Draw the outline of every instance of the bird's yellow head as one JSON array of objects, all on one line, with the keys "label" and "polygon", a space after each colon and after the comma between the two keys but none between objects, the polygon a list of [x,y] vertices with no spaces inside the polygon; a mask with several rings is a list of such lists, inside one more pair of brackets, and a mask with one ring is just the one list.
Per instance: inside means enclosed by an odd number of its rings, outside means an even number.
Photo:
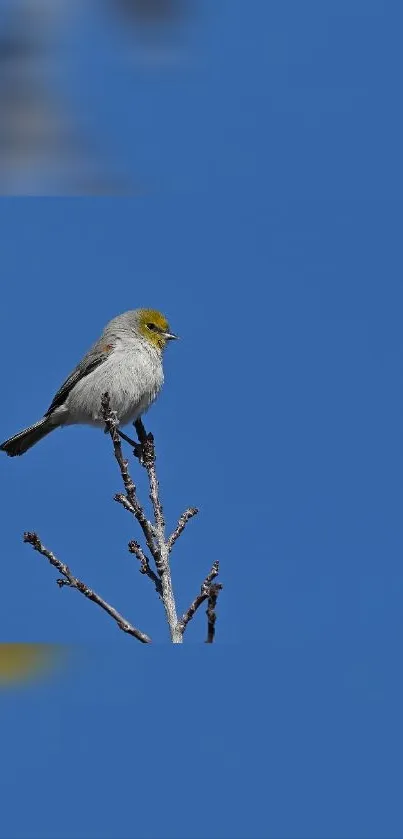
[{"label": "bird's yellow head", "polygon": [[170,331],[169,323],[163,314],[156,310],[150,309],[140,309],[138,312],[138,321],[140,334],[161,351],[164,349],[168,341],[174,339],[179,337]]}]

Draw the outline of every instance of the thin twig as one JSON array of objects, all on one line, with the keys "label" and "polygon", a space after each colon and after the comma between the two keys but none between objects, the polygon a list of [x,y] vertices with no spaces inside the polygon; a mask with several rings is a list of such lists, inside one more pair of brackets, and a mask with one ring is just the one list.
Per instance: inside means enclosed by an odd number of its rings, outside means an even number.
[{"label": "thin twig", "polygon": [[136,500],[136,489],[128,470],[128,463],[123,457],[118,430],[118,421],[116,412],[111,410],[109,394],[105,393],[102,398],[101,407],[107,430],[110,434],[113,443],[115,456],[118,463],[123,481],[129,501],[135,506]]},{"label": "thin twig", "polygon": [[126,496],[120,493],[114,495],[114,500],[121,504],[126,509],[134,515],[142,528],[148,547],[152,553],[155,549],[153,537],[155,534],[155,530],[154,526],[147,518],[143,509],[137,499],[134,507],[133,503]]},{"label": "thin twig", "polygon": [[159,484],[156,473],[155,464],[156,457],[155,452],[154,438],[152,433],[147,433],[140,418],[134,423],[142,450],[142,464],[147,471],[150,488],[150,499],[152,504],[155,520],[156,529],[164,533],[165,523],[162,506],[159,495]]},{"label": "thin twig", "polygon": [[204,601],[212,597],[213,590],[216,590],[214,608],[218,595],[218,591],[222,589],[222,584],[213,583],[213,580],[219,575],[219,563],[217,559],[213,564],[212,568],[204,580],[201,586],[200,592],[179,621],[179,626],[183,635],[188,624]]},{"label": "thin twig", "polygon": [[199,511],[198,508],[192,507],[194,508],[189,508],[181,515],[179,519],[176,527],[168,539],[168,548],[169,552],[171,551],[173,546],[185,528],[190,519],[197,515]]},{"label": "thin twig", "polygon": [[131,478],[128,468],[128,462],[124,459],[121,446],[118,429],[118,420],[115,412],[111,410],[109,395],[105,393],[102,398],[102,414],[107,429],[111,437],[113,445],[115,457],[118,463],[120,471],[126,492],[126,498],[120,494],[116,495],[115,499],[129,510],[135,516],[143,531],[148,547],[153,556],[155,551],[154,538],[154,528],[147,518],[141,505],[138,500],[135,485]]},{"label": "thin twig", "polygon": [[161,582],[159,578],[152,569],[148,559],[138,542],[131,540],[128,544],[129,552],[135,555],[140,563],[140,569],[141,573],[148,576],[153,582],[158,595],[162,596],[162,589]]},{"label": "thin twig", "polygon": [[219,592],[222,588],[222,584],[213,583],[210,588],[210,592],[208,600],[208,605],[206,611],[207,619],[208,623],[206,643],[213,643],[215,635],[216,612],[215,611],[218,596]]},{"label": "thin twig", "polygon": [[61,573],[64,579],[56,581],[60,587],[66,585],[79,591],[90,600],[98,605],[112,617],[116,622],[121,630],[131,635],[143,643],[151,643],[151,639],[144,633],[139,630],[131,624],[113,607],[80,580],[74,576],[68,566],[60,561],[53,553],[44,546],[36,533],[30,532],[25,532],[23,538],[25,542],[31,545],[34,549],[47,558],[50,563]]}]

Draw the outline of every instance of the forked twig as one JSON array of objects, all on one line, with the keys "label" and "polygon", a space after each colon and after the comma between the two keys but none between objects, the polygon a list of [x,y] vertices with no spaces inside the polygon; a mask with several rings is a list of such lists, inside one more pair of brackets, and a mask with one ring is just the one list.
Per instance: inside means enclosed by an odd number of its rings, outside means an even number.
[{"label": "forked twig", "polygon": [[177,526],[168,539],[168,546],[170,552],[174,544],[180,536],[185,528],[190,519],[197,515],[199,511],[198,508],[192,507],[185,510],[183,514],[179,518]]},{"label": "forked twig", "polygon": [[79,591],[90,600],[98,605],[112,617],[116,622],[121,630],[131,635],[143,643],[151,643],[149,636],[139,630],[131,624],[113,607],[84,583],[73,575],[68,566],[60,561],[53,553],[44,546],[36,533],[30,532],[25,532],[23,538],[24,542],[28,543],[38,552],[47,558],[51,564],[62,574],[63,579],[57,580],[59,587],[68,586]]},{"label": "forked twig", "polygon": [[[213,564],[212,568],[206,577],[201,586],[200,592],[183,615],[179,622],[183,634],[189,621],[192,619],[196,612],[205,600],[209,600],[209,604],[207,612],[208,618],[208,634],[207,641],[211,643],[214,638],[214,629],[212,634],[211,641],[209,639],[211,635],[210,624],[215,624],[215,607],[219,591],[222,589],[222,585],[212,581],[218,576],[219,570],[219,563],[217,559]],[[209,607],[212,610],[209,616]],[[210,607],[210,599],[212,602]]]},{"label": "forked twig", "polygon": [[136,556],[140,563],[140,569],[141,573],[147,575],[153,582],[158,595],[162,596],[162,589],[161,582],[159,578],[152,569],[148,559],[138,542],[131,540],[128,544],[129,552]]}]

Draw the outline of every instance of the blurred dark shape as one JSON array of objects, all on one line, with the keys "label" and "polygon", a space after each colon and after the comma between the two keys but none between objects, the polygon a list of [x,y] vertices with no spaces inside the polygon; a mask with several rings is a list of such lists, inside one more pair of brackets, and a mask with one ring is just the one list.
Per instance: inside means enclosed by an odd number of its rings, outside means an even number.
[{"label": "blurred dark shape", "polygon": [[39,643],[2,643],[0,647],[0,687],[11,686],[18,684],[25,684],[50,673],[64,658],[66,651],[61,645]]},{"label": "blurred dark shape", "polygon": [[121,53],[131,66],[138,63],[144,68],[163,70],[177,65],[184,60],[183,24],[188,22],[190,13],[194,14],[198,6],[197,0],[142,0],[104,0],[105,8],[124,34],[121,46]]},{"label": "blurred dark shape", "polygon": [[185,4],[184,0],[108,0],[111,7],[131,23],[138,24],[144,24],[165,23],[174,22],[182,17],[185,10]]},{"label": "blurred dark shape", "polygon": [[59,28],[69,10],[69,0],[15,0],[0,6],[0,194],[29,195],[118,194],[130,192],[125,178],[120,178],[106,166],[87,138],[76,114],[72,114],[55,89],[58,72],[57,55],[54,48]]},{"label": "blurred dark shape", "polygon": [[[63,31],[62,44],[66,32],[71,33],[71,22],[78,28],[74,30],[73,43],[84,19],[84,33],[87,6],[76,0],[0,0],[0,195],[130,195],[144,193],[145,187],[134,183],[117,159],[106,161],[103,146],[109,134],[92,128],[94,115],[64,99],[61,80],[69,71],[69,59],[58,37]],[[134,65],[141,65],[142,70],[168,71],[184,59],[181,25],[195,9],[196,0],[125,0],[96,0],[89,6],[91,14],[98,15],[104,9],[107,27],[114,18],[119,33],[116,44],[113,36],[108,43],[126,63],[131,73]],[[106,78],[102,83],[106,93],[111,79]],[[112,128],[116,136],[123,127],[118,124]]]}]

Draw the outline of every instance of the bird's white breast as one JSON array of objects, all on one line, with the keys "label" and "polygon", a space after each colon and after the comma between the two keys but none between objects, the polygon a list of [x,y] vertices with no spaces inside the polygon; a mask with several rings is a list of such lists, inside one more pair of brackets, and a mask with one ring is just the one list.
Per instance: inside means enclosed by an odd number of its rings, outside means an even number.
[{"label": "bird's white breast", "polygon": [[66,400],[66,407],[68,411],[67,423],[85,423],[99,425],[103,424],[101,413],[101,400],[104,393],[109,392],[111,409],[116,411],[121,426],[132,422],[147,410],[158,394],[163,384],[163,372],[160,354],[153,347],[149,348],[126,347],[117,347],[102,364],[76,384]]}]

